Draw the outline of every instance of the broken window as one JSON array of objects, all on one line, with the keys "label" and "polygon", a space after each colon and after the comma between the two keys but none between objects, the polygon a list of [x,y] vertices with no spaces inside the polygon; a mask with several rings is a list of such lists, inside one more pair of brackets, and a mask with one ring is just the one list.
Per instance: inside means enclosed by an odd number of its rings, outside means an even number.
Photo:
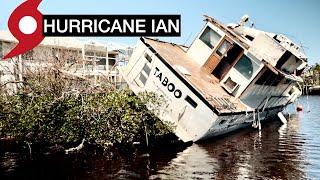
[{"label": "broken window", "polygon": [[275,74],[270,70],[269,69],[265,71],[256,82],[255,84],[259,85],[272,86],[276,86],[280,83],[283,78],[284,77],[279,76]]},{"label": "broken window", "polygon": [[231,43],[226,40],[223,41],[223,42],[217,50],[216,53],[220,56],[224,56],[230,48],[231,47]]},{"label": "broken window", "polygon": [[238,61],[234,67],[234,68],[242,74],[245,78],[249,80],[249,78],[250,80],[253,74],[255,69],[257,69],[257,68],[253,66],[258,66],[253,62],[246,56],[244,54],[239,61]]},{"label": "broken window", "polygon": [[226,87],[227,87],[229,92],[231,93],[237,88],[238,84],[235,82],[229,77],[228,78],[224,83]]},{"label": "broken window", "polygon": [[221,38],[221,36],[216,32],[209,27],[207,26],[206,28],[200,37],[200,40],[206,44],[209,48],[213,49],[217,43],[218,43]]}]

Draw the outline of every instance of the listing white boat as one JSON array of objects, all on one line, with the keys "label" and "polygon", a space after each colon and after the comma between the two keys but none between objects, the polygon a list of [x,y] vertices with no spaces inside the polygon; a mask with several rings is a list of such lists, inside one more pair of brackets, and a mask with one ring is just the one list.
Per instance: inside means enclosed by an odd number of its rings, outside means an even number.
[{"label": "listing white boat", "polygon": [[158,116],[161,120],[175,123],[175,134],[185,142],[192,141],[194,142],[230,132],[240,128],[252,126],[260,128],[260,121],[278,115],[283,119],[281,112],[287,105],[293,102],[302,94],[296,83],[302,82],[301,74],[307,64],[307,58],[299,46],[283,35],[267,32],[246,26],[250,17],[244,15],[238,23],[225,25],[211,17],[204,16],[206,22],[200,33],[189,47],[146,37],[140,38],[126,68],[120,70],[132,91],[136,94],[143,92],[153,92],[163,97],[167,103],[161,108],[161,112]]}]

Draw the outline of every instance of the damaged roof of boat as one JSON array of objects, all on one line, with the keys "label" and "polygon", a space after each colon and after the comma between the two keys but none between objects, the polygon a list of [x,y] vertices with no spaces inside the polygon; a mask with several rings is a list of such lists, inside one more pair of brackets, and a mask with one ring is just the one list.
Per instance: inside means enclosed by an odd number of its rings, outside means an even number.
[{"label": "damaged roof of boat", "polygon": [[[199,92],[200,92],[205,99],[214,107],[221,112],[240,111],[244,111],[248,110],[246,105],[243,104],[239,99],[234,97],[229,94],[220,86],[219,81],[215,76],[206,73],[191,57],[187,56],[186,52],[184,47],[180,45],[163,41],[156,39],[144,37],[140,40],[145,43],[150,49],[155,51],[157,55],[159,55],[169,66],[173,67],[176,72],[180,75]],[[217,105],[222,104],[221,101],[225,104],[225,107],[219,106]],[[183,71],[182,72],[181,67],[183,67]]]}]

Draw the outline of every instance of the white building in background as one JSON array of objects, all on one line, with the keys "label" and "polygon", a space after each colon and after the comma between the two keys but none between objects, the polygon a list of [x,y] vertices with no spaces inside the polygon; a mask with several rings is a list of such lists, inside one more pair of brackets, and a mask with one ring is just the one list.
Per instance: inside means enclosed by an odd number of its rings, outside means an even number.
[{"label": "white building in background", "polygon": [[[116,67],[119,66],[125,66],[132,52],[131,48],[115,49],[110,46],[111,51],[108,51],[109,47],[101,43],[93,41],[82,41],[74,38],[66,37],[46,37],[39,46],[22,55],[0,62],[0,82],[1,86],[4,86],[14,92],[16,90],[16,86],[13,82],[22,81],[22,73],[27,69],[32,70],[33,68],[46,67],[50,66],[52,62],[59,61],[65,62],[65,66],[60,69],[66,73],[91,80],[93,85],[98,85],[102,81],[107,80],[119,87],[123,82]],[[8,53],[16,45],[18,41],[13,37],[9,31],[0,31],[0,58],[2,59],[4,55]]]}]

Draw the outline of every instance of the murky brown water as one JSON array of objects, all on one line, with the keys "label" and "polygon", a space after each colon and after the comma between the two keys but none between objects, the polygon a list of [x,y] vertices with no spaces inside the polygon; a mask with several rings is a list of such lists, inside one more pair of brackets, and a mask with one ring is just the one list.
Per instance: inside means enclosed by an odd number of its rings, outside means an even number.
[{"label": "murky brown water", "polygon": [[[287,126],[283,125],[278,121],[274,121],[263,125],[261,134],[256,130],[250,129],[239,131],[230,135],[211,140],[200,144],[196,144],[181,150],[177,150],[164,147],[149,155],[137,154],[131,157],[108,160],[100,156],[96,156],[88,158],[83,155],[77,155],[61,156],[34,161],[28,161],[20,160],[18,154],[8,153],[0,156],[0,179],[10,179],[14,178],[27,179],[144,179],[259,179],[320,179],[320,96],[310,96],[309,103],[311,112],[308,112],[307,97],[301,97],[300,102],[305,105],[304,111],[292,116]],[[288,111],[295,112],[292,106]]]}]

